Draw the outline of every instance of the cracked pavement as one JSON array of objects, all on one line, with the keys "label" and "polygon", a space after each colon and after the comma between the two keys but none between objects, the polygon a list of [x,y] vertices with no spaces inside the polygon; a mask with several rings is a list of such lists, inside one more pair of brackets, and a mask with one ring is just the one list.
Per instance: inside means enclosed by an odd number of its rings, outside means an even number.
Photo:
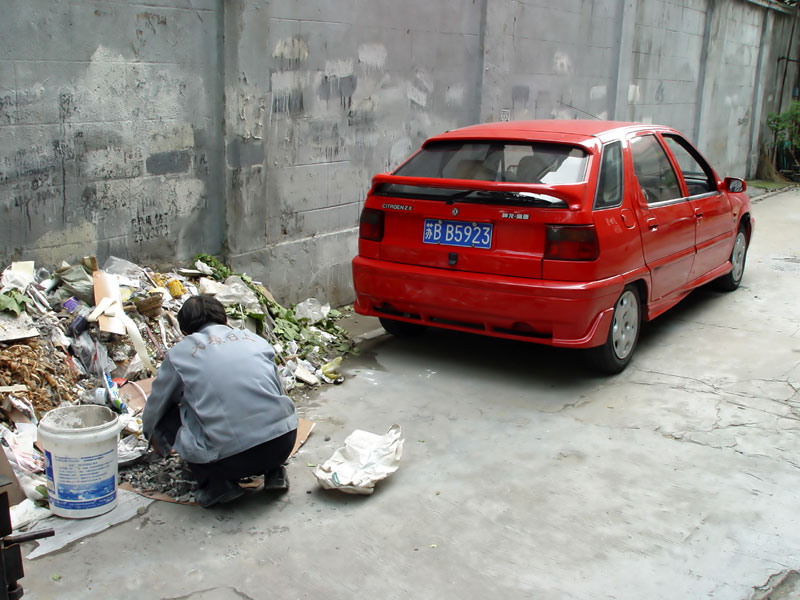
[{"label": "cracked pavement", "polygon": [[[301,414],[317,423],[315,431],[288,468],[293,487],[285,497],[254,495],[213,511],[154,502],[144,514],[55,554],[24,563],[26,598],[150,598],[208,600],[247,598],[432,598],[643,599],[706,598],[740,600],[765,598],[772,581],[795,583],[800,561],[800,315],[800,210],[800,193],[791,190],[755,204],[756,229],[741,289],[728,295],[703,288],[644,329],[637,357],[622,375],[606,379],[587,373],[573,352],[448,332],[430,332],[416,340],[397,340],[384,335],[363,343],[361,356],[345,362],[346,384],[321,390],[300,406]],[[355,428],[384,433],[394,422],[402,425],[405,448],[400,469],[367,498],[319,490],[308,465],[324,462]]]}]

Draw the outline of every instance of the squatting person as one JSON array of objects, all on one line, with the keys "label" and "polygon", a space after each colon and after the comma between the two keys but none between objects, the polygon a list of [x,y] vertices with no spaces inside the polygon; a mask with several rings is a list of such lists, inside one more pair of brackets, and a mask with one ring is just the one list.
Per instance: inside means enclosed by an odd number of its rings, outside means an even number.
[{"label": "squatting person", "polygon": [[212,296],[200,295],[188,299],[178,313],[178,323],[185,337],[170,350],[159,369],[143,414],[143,431],[157,452],[164,457],[174,448],[188,463],[199,484],[194,498],[205,508],[235,499],[244,493],[235,482],[244,477],[264,474],[266,488],[285,489],[289,487],[283,464],[289,457],[295,443],[298,418],[294,403],[283,392],[274,358],[274,350],[266,340],[250,332],[229,328],[223,305]]}]

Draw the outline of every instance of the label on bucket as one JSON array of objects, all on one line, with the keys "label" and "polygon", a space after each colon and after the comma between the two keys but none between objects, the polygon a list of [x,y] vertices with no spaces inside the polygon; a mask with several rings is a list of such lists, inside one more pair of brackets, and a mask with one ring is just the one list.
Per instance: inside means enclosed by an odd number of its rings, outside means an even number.
[{"label": "label on bucket", "polygon": [[50,503],[57,508],[72,510],[83,510],[103,506],[115,500],[116,496],[116,448],[103,453],[89,456],[74,457],[53,455],[50,451],[45,450],[45,467],[47,478],[47,485]]}]

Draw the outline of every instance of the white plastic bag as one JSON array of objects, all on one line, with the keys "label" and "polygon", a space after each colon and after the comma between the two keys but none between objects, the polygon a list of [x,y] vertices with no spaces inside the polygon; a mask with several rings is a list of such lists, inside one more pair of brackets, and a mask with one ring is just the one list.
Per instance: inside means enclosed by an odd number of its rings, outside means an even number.
[{"label": "white plastic bag", "polygon": [[147,283],[146,273],[144,269],[138,265],[129,261],[113,256],[109,256],[104,265],[102,270],[107,273],[121,276],[128,280],[134,288],[139,289],[142,285]]},{"label": "white plastic bag", "polygon": [[225,286],[221,283],[207,277],[200,277],[197,287],[199,294],[216,295],[226,290]]},{"label": "white plastic bag", "polygon": [[325,319],[330,311],[330,304],[327,303],[323,305],[315,298],[308,298],[308,299],[298,304],[295,308],[295,316],[299,319],[308,319],[309,322],[313,324]]},{"label": "white plastic bag", "polygon": [[314,474],[324,489],[338,489],[344,493],[372,495],[376,482],[385,478],[397,470],[402,453],[404,439],[401,439],[401,427],[395,423],[383,436],[357,429],[345,439],[345,446],[337,450],[329,460],[315,469]]},{"label": "white plastic bag", "polygon": [[[0,285],[3,292],[11,289],[15,289],[23,293],[25,292],[27,288],[34,280],[33,274],[22,268],[18,269],[13,268],[19,263],[13,263],[12,266],[4,270],[0,279]],[[33,263],[30,263],[32,269]]]},{"label": "white plastic bag", "polygon": [[258,299],[255,294],[244,282],[239,276],[233,275],[226,279],[223,286],[216,294],[216,298],[225,306],[240,305],[248,312],[260,313],[264,312],[259,303]]}]

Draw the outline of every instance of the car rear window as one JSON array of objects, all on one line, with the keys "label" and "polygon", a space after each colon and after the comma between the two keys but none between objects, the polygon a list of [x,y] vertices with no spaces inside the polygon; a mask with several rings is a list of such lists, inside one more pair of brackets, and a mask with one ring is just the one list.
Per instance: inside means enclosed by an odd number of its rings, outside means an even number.
[{"label": "car rear window", "polygon": [[393,173],[399,176],[523,183],[552,185],[578,183],[585,181],[588,155],[584,149],[568,145],[548,143],[528,143],[488,141],[441,141],[430,143]]}]

